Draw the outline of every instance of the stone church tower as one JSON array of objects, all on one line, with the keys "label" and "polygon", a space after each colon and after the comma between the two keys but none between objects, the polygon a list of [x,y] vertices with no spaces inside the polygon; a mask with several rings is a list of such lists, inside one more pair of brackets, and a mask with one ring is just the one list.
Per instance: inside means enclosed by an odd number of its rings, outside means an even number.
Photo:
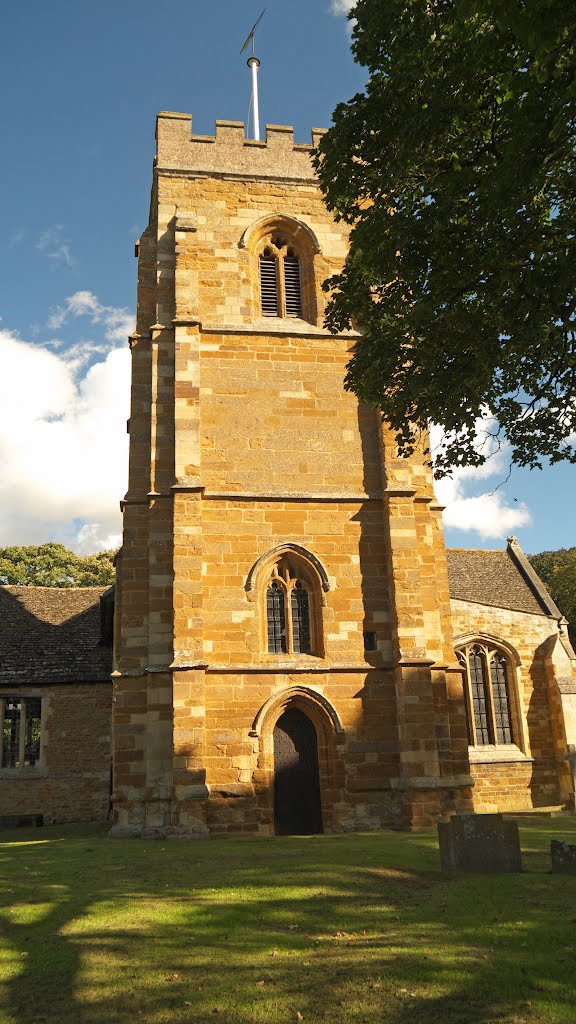
[{"label": "stone church tower", "polygon": [[376,412],[362,406],[341,386],[353,336],[331,336],[323,327],[323,281],[343,264],[347,232],[326,211],[311,165],[311,147],[294,143],[292,128],[268,125],[266,142],[246,141],[242,123],[217,122],[215,137],[192,136],[190,115],[160,114],[149,225],[139,243],[138,326],[130,341],[133,359],[129,489],[124,500],[124,536],[117,595],[114,724],[114,798],[117,835],[315,832],[430,824],[442,815],[471,808],[471,783],[461,669],[454,656],[441,510],[434,500],[431,475],[423,456],[401,461]]}]

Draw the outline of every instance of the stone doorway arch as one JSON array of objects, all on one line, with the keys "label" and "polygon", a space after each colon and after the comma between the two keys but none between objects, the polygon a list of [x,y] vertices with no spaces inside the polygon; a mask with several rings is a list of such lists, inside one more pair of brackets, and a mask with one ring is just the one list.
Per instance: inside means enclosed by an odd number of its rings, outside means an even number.
[{"label": "stone doorway arch", "polygon": [[289,707],[278,719],[273,731],[274,763],[274,830],[277,835],[306,835],[322,833],[323,829],[317,739],[315,728],[310,718],[298,707]]},{"label": "stone doorway arch", "polygon": [[[322,694],[310,687],[296,685],[274,694],[261,708],[254,721],[250,735],[258,740],[258,765],[254,775],[254,783],[260,809],[262,825],[267,824],[271,834],[289,834],[295,831],[301,834],[338,831],[338,824],[335,820],[335,807],[342,798],[344,783],[344,766],[338,750],[344,742],[344,730],[337,713],[332,705]],[[276,785],[275,758],[275,746],[282,742],[295,769],[299,765],[304,768],[307,761],[309,785],[317,787],[312,806],[317,799],[316,822],[309,809],[306,822],[301,819],[296,829],[282,819],[275,821],[277,802],[285,797],[285,788]],[[315,769],[318,782],[312,783],[312,777]],[[297,787],[299,783],[293,775],[292,781]]]}]

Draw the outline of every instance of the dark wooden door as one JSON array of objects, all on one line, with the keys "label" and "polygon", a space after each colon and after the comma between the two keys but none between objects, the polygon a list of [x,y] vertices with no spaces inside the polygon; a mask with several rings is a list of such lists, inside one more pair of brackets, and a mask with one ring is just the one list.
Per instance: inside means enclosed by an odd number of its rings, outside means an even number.
[{"label": "dark wooden door", "polygon": [[303,712],[297,709],[286,710],[279,719],[274,730],[274,809],[276,834],[285,835],[293,834],[308,835],[322,832],[322,820],[316,731],[312,722]]}]

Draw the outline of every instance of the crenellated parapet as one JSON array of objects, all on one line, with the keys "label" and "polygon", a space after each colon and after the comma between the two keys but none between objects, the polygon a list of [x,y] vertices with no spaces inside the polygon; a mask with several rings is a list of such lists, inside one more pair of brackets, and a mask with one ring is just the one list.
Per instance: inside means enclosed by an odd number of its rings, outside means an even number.
[{"label": "crenellated parapet", "polygon": [[158,116],[156,130],[157,147],[156,168],[161,173],[180,172],[221,177],[246,178],[269,178],[313,182],[315,177],[311,161],[311,154],[324,133],[322,129],[312,129],[312,145],[295,143],[293,126],[266,125],[266,141],[246,139],[244,122],[217,120],[215,136],[193,135],[191,114],[162,111]]}]

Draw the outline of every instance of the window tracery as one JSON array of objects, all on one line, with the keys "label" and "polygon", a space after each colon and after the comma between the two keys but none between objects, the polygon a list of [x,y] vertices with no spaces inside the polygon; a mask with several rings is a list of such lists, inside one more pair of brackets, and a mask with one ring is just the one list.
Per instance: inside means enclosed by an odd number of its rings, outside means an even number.
[{"label": "window tracery", "polygon": [[485,642],[476,641],[458,649],[456,653],[460,663],[464,669],[466,707],[469,742],[471,746],[504,745],[516,744],[517,725],[514,721],[514,704],[512,688],[512,668],[506,655],[495,645]]}]

